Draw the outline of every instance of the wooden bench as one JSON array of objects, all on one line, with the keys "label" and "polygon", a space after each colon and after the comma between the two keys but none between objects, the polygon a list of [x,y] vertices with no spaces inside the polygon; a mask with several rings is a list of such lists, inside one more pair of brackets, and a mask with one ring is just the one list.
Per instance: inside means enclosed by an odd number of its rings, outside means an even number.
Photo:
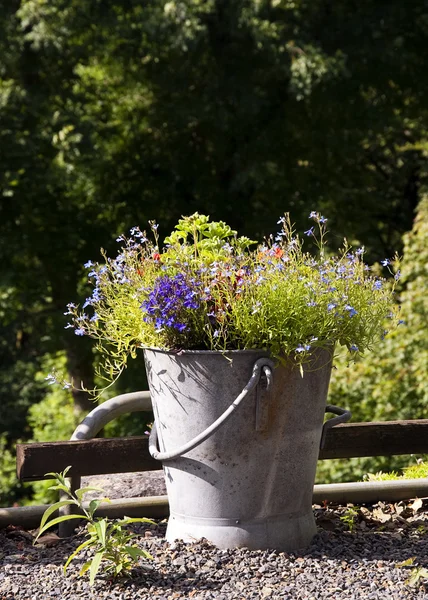
[{"label": "wooden bench", "polygon": [[[137,392],[112,399],[94,409],[76,430],[71,441],[24,444],[17,444],[17,475],[20,481],[33,481],[47,479],[46,472],[62,472],[67,466],[71,466],[71,482],[74,489],[80,486],[80,478],[84,476],[161,470],[162,464],[151,457],[148,450],[148,436],[107,439],[103,438],[83,439],[78,437],[92,437],[108,422],[123,412],[150,410],[150,396],[148,392]],[[340,424],[326,431],[324,446],[319,455],[320,460],[326,459],[383,456],[428,453],[428,420],[415,420]],[[340,502],[346,499],[346,490],[354,487],[354,496],[358,498],[358,489],[365,490],[361,497],[367,497],[367,490],[372,490],[372,501],[379,499],[402,499],[414,496],[428,496],[428,480],[413,480],[409,483],[399,481],[350,484],[332,484],[314,486],[314,502],[329,498]],[[158,497],[147,500],[128,502],[127,513],[144,511],[144,516],[168,516],[167,497]],[[69,535],[76,523],[65,523],[60,535]],[[114,507],[103,507],[106,513],[116,516]],[[123,510],[119,501],[116,512]]]}]

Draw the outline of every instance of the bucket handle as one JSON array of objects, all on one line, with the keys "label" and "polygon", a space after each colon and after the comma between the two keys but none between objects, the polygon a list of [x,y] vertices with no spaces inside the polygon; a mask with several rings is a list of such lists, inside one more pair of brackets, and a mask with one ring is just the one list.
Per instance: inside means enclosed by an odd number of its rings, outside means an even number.
[{"label": "bucket handle", "polygon": [[260,380],[263,371],[265,373],[268,387],[272,384],[272,371],[274,367],[273,361],[267,358],[260,358],[255,363],[253,367],[253,371],[250,379],[242,391],[227,409],[222,414],[222,415],[201,433],[196,436],[191,440],[174,451],[166,452],[160,452],[158,449],[158,440],[156,422],[153,423],[149,438],[149,453],[154,459],[164,461],[174,459],[188,452],[193,449],[204,441],[220,428],[220,427],[238,408],[247,395],[256,387]]},{"label": "bucket handle", "polygon": [[351,411],[332,405],[328,404],[325,409],[325,413],[330,413],[338,415],[326,421],[323,426],[320,444],[321,451],[324,448],[327,431],[336,425],[342,423],[348,422],[352,417]]}]

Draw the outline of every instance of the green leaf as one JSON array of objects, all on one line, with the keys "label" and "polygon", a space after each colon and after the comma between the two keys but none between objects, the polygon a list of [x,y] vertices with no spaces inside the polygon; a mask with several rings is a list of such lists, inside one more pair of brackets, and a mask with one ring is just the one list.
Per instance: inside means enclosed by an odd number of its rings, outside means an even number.
[{"label": "green leaf", "polygon": [[80,488],[75,491],[76,497],[81,501],[84,494],[91,491],[96,491],[103,492],[105,491],[101,488],[88,486],[89,487]]},{"label": "green leaf", "polygon": [[90,585],[92,586],[101,564],[102,559],[104,555],[105,551],[103,550],[104,551],[97,552],[92,560],[90,568]]},{"label": "green leaf", "polygon": [[83,515],[65,515],[54,519],[48,523],[41,529],[40,530],[37,537],[38,537],[45,531],[51,527],[65,521],[73,519],[80,519],[78,520],[87,519],[88,518]]},{"label": "green leaf", "polygon": [[141,549],[136,546],[124,546],[124,551],[132,557],[134,561],[140,556],[144,557],[145,558],[153,559],[153,556],[145,550]]},{"label": "green leaf", "polygon": [[[47,527],[44,527],[47,520],[52,513],[64,506],[69,505],[77,505],[76,501],[69,499],[71,500],[64,500],[56,502],[46,509],[42,517],[40,525],[40,530],[35,540],[36,541],[41,534]],[[48,527],[52,526],[49,523]]]},{"label": "green leaf", "polygon": [[397,567],[404,567],[411,566],[413,565],[415,560],[416,560],[416,557],[411,557],[406,560],[402,562],[398,563],[397,562]]},{"label": "green leaf", "polygon": [[71,495],[71,491],[69,486],[68,486],[64,484],[60,483],[49,487],[50,490],[54,490],[63,491],[69,495]]},{"label": "green leaf", "polygon": [[88,509],[88,513],[89,513],[92,518],[95,511],[96,511],[99,506],[101,502],[101,499],[94,499],[90,501]]},{"label": "green leaf", "polygon": [[94,523],[94,527],[101,545],[104,547],[106,543],[106,535],[107,523],[107,519],[102,519]]},{"label": "green leaf", "polygon": [[60,473],[54,472],[50,472],[45,474],[45,476],[52,476],[52,478],[57,480],[64,484],[65,483],[65,479],[68,472],[71,468],[71,465],[69,465]]},{"label": "green leaf", "polygon": [[79,573],[80,576],[84,575],[89,568],[91,567],[92,561],[93,560],[89,560],[83,565]]},{"label": "green leaf", "polygon": [[68,566],[72,560],[76,557],[78,553],[86,547],[91,546],[89,545],[93,544],[93,540],[89,539],[84,542],[78,546],[78,547],[68,558],[64,566],[64,573],[65,573]]},{"label": "green leaf", "polygon": [[155,525],[156,524],[153,520],[146,518],[130,518],[125,516],[121,519],[116,522],[120,525],[123,525],[140,522],[142,523],[146,523]]}]

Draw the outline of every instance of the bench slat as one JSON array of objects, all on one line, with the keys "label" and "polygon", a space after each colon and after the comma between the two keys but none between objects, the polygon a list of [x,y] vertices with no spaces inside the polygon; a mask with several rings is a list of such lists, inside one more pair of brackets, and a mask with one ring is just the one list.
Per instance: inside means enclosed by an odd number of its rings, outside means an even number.
[{"label": "bench slat", "polygon": [[97,438],[89,440],[25,444],[17,444],[17,450],[16,461],[18,478],[23,481],[33,481],[51,478],[45,476],[47,472],[62,472],[69,464],[73,467],[70,474],[83,476],[159,470],[163,467],[160,462],[153,459],[148,452],[148,436],[138,436],[126,438]]}]

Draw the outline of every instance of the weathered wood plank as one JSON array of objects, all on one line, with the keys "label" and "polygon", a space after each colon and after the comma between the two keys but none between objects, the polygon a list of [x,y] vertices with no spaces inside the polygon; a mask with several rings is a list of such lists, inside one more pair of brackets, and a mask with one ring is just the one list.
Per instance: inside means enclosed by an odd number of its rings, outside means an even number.
[{"label": "weathered wood plank", "polygon": [[148,436],[143,436],[124,438],[96,438],[91,440],[24,444],[17,444],[16,462],[17,466],[17,475],[20,480],[31,481],[50,478],[44,475],[48,472],[61,472],[69,465],[73,465],[70,474],[86,476],[91,475],[159,470],[163,467],[160,462],[152,459],[148,451]]},{"label": "weathered wood plank", "polygon": [[[26,444],[17,444],[17,469],[18,479],[26,481],[46,479],[45,472],[59,472],[71,464],[73,474],[82,476],[113,473],[136,472],[161,469],[161,464],[150,457],[148,450],[148,436],[136,437],[107,439],[99,438],[90,440]],[[383,456],[407,454],[428,454],[428,420],[417,420],[413,421],[400,421],[357,423],[338,425],[327,432],[324,449],[320,451],[319,459]]]},{"label": "weathered wood plank", "polygon": [[405,421],[394,421],[340,424],[327,432],[324,448],[320,453],[319,459],[402,455],[407,454],[423,454],[428,453],[428,420],[409,420]]}]

